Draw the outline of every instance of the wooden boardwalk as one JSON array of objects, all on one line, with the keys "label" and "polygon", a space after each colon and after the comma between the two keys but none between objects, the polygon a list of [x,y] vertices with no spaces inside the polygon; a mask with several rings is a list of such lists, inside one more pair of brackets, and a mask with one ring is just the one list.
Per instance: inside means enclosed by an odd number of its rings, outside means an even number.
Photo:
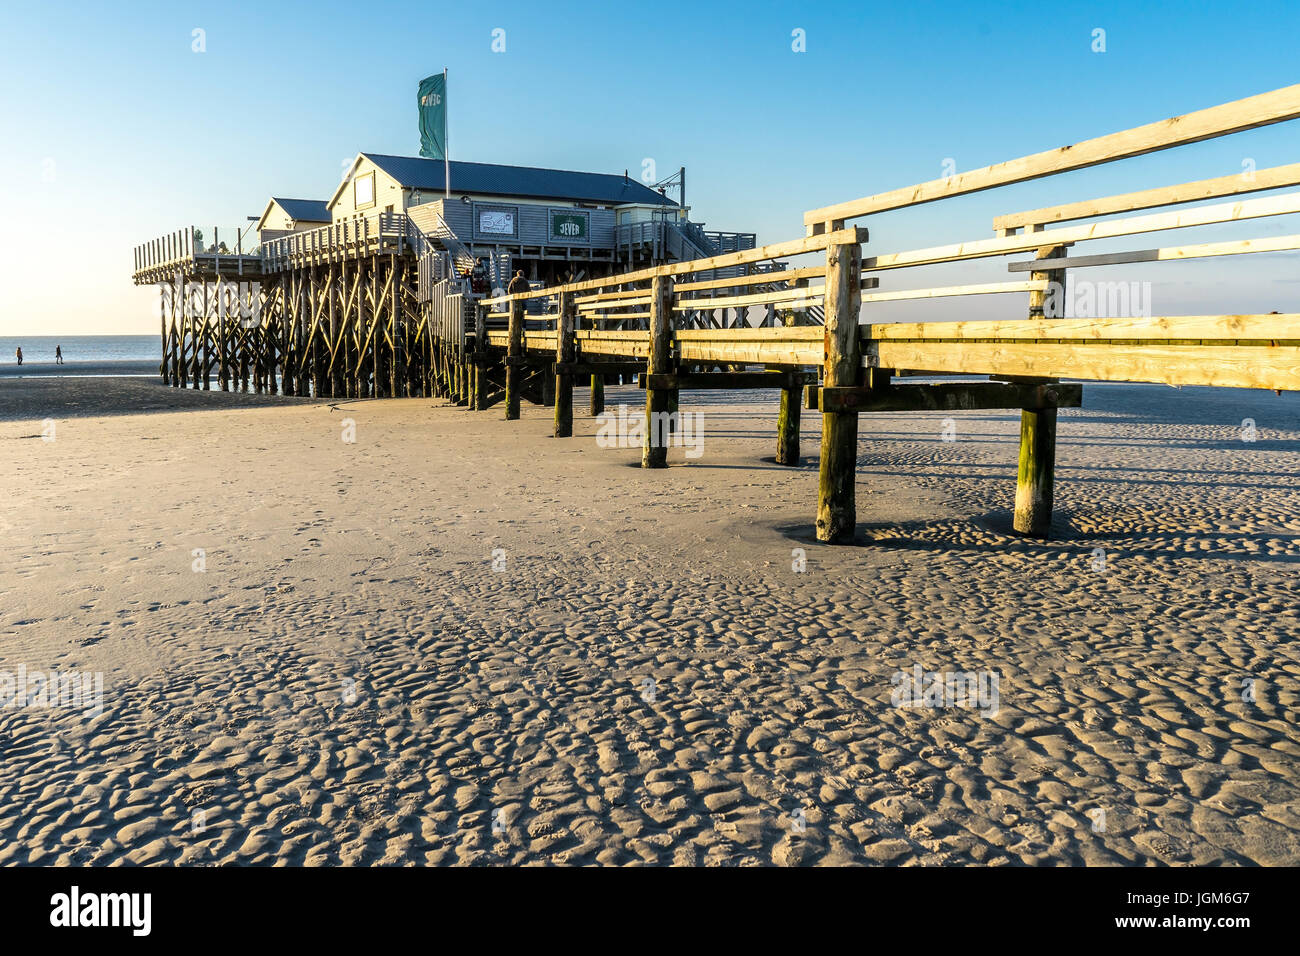
[{"label": "wooden boardwalk", "polygon": [[[501,402],[508,419],[518,418],[521,399],[555,407],[555,436],[571,436],[575,384],[591,383],[591,413],[603,410],[603,382],[634,373],[646,391],[645,468],[662,467],[681,389],[780,388],[777,462],[798,463],[801,408],[822,413],[817,536],[825,542],[848,542],[854,536],[858,415],[875,411],[1021,409],[1022,423],[1014,525],[1021,534],[1046,536],[1051,523],[1057,408],[1080,405],[1083,388],[1067,379],[1300,390],[1300,314],[1148,316],[1119,309],[1092,319],[1060,317],[1068,271],[1099,266],[1300,251],[1300,234],[1074,255],[1081,243],[1300,213],[1300,192],[1240,197],[1300,185],[1300,164],[1002,215],[993,220],[993,236],[919,249],[866,254],[864,217],[1107,163],[1300,118],[1298,85],[1141,127],[906,188],[809,211],[800,238],[724,255],[616,274],[519,294],[472,300],[415,260],[437,254],[391,222],[349,237],[335,226],[291,238],[293,249],[269,248],[209,303],[204,265],[181,256],[137,269],[136,282],[170,283],[171,317],[163,320],[163,376],[174,385],[199,387],[216,367],[221,385],[274,389],[277,373],[285,393],[330,396],[443,395],[481,412]],[[870,321],[882,303],[974,295],[1028,295],[1028,308],[1017,317],[993,321],[886,323]],[[1018,256],[1003,275],[961,286],[879,289],[899,269]],[[907,380],[936,374],[987,375],[990,381],[935,385]],[[185,282],[203,282],[204,302],[196,309]],[[1172,210],[1187,203],[1225,198],[1229,201]],[[1112,287],[1107,307],[1121,300]]]}]

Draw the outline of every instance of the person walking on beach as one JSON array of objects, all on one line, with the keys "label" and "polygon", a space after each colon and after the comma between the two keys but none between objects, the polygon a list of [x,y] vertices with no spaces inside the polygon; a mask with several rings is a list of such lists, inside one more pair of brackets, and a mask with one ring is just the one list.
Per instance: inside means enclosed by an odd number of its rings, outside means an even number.
[{"label": "person walking on beach", "polygon": [[20,366],[23,364],[23,356],[21,347],[16,347],[16,353],[17,365]]},{"label": "person walking on beach", "polygon": [[63,359],[60,345],[56,345],[55,356],[56,361],[56,365],[63,365]]}]

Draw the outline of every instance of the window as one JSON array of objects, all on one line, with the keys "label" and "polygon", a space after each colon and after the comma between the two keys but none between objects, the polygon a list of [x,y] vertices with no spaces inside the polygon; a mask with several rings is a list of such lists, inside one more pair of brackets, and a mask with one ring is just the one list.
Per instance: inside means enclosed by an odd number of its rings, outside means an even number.
[{"label": "window", "polygon": [[354,180],[354,204],[357,210],[375,205],[375,192],[374,173],[371,172]]}]

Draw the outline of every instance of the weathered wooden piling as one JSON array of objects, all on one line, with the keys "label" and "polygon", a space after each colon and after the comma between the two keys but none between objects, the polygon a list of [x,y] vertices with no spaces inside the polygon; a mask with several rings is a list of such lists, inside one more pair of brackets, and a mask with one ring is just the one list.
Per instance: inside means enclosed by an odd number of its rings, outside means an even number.
[{"label": "weathered wooden piling", "polygon": [[475,304],[475,322],[473,368],[472,409],[480,411],[487,409],[487,375],[486,370],[487,354],[487,307],[481,304]]},{"label": "weathered wooden piling", "polygon": [[525,304],[523,298],[512,298],[509,304],[508,344],[506,360],[505,417],[508,421],[520,419],[520,396],[524,370],[525,355],[524,346],[524,310]]},{"label": "weathered wooden piling", "polygon": [[1036,537],[1047,537],[1052,519],[1057,408],[1042,408],[1033,410],[1022,410],[1016,495],[1013,526],[1018,533]]},{"label": "weathered wooden piling", "polygon": [[572,292],[563,291],[559,293],[555,360],[557,367],[555,383],[555,395],[554,436],[558,438],[571,437],[573,432],[573,374],[569,367],[576,361],[576,343],[575,336],[576,308],[575,297]]},{"label": "weathered wooden piling", "polygon": [[[672,350],[672,293],[671,280],[665,276],[658,275],[652,278],[649,329],[649,355],[647,363],[647,376],[673,372]],[[667,448],[669,441],[669,415],[677,397],[677,388],[646,388],[646,418],[643,442],[642,468],[667,468]]]},{"label": "weathered wooden piling", "polygon": [[[782,389],[778,413],[776,463],[781,465],[794,466],[800,464],[800,432],[802,401],[802,390],[792,378],[789,386]],[[786,310],[783,323],[786,327],[792,327],[798,324],[803,312],[796,310]],[[794,283],[795,288],[806,288],[808,284],[807,278],[798,278]]]},{"label": "weathered wooden piling", "polygon": [[[830,387],[852,387],[858,385],[861,377],[861,360],[858,336],[858,321],[861,305],[860,277],[861,265],[861,245],[857,242],[827,246],[823,383]],[[817,539],[829,543],[852,542],[856,524],[856,471],[858,416],[855,412],[823,412],[818,505],[816,528]]]},{"label": "weathered wooden piling", "polygon": [[[1050,531],[1054,496],[1054,481],[1057,410],[1054,406],[1022,410],[1013,529],[1018,533],[1034,537],[1047,537]],[[1049,285],[1047,290],[1030,292],[1030,319],[1059,318],[1059,314],[1047,315],[1047,302],[1063,303],[1066,278],[1065,270],[1047,270],[1031,273],[1031,279],[1046,281]],[[1041,259],[1057,258],[1065,254],[1065,246],[1056,245],[1039,249],[1037,256]],[[1031,224],[1026,228],[1032,232],[1036,227]]]}]

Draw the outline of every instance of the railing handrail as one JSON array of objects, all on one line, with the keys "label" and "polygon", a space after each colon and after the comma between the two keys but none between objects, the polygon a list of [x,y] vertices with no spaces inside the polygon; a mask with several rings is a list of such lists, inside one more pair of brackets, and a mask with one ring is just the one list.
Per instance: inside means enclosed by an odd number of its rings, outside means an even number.
[{"label": "railing handrail", "polygon": [[913,206],[1108,163],[1300,118],[1300,83],[1291,86],[1100,137],[935,180],[810,210],[804,214],[804,226],[813,234],[834,229],[853,219],[869,214]]}]

